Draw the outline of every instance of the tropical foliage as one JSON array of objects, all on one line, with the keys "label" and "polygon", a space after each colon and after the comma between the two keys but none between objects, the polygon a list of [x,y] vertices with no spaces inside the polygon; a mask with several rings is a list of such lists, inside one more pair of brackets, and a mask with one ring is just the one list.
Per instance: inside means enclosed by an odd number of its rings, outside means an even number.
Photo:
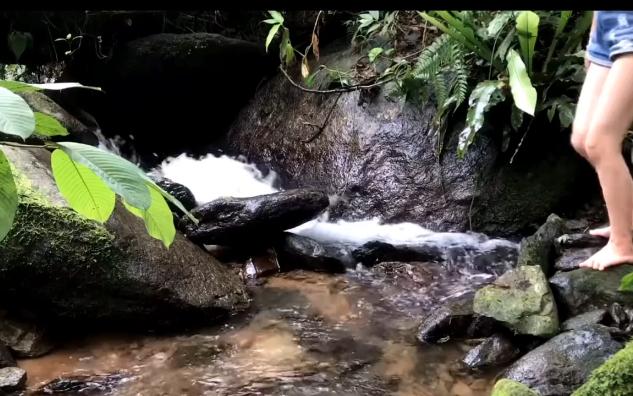
[{"label": "tropical foliage", "polygon": [[[143,220],[149,234],[162,242],[168,248],[173,241],[176,233],[171,212],[165,200],[166,199],[195,220],[185,209],[181,203],[154,183],[143,171],[134,164],[118,156],[89,145],[72,142],[53,142],[48,138],[68,135],[68,131],[54,118],[49,115],[33,111],[23,98],[16,93],[43,90],[58,90],[70,88],[99,89],[75,83],[30,84],[14,81],[0,80],[0,132],[6,135],[16,136],[24,140],[34,136],[45,140],[44,145],[34,145],[4,141],[0,141],[0,145],[12,145],[20,147],[39,146],[52,150],[51,161],[52,173],[61,194],[72,208],[85,217],[102,223],[108,220],[113,212],[118,194],[129,211]],[[4,239],[11,229],[18,205],[18,194],[10,163],[4,152],[0,151],[0,240]]]}]

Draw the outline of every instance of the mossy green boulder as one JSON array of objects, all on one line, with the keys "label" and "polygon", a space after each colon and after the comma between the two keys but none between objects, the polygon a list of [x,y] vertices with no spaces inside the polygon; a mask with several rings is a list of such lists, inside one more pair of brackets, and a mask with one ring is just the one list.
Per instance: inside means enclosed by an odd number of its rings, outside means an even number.
[{"label": "mossy green boulder", "polygon": [[517,261],[517,266],[532,265],[537,265],[541,267],[546,274],[550,274],[554,259],[555,252],[554,247],[555,240],[566,232],[566,227],[563,219],[552,213],[543,225],[532,235],[523,239],[520,245],[519,254]]},{"label": "mossy green boulder", "polygon": [[588,381],[571,395],[574,396],[629,396],[633,395],[633,342],[629,342],[625,347],[611,357],[599,367],[592,372]]},{"label": "mossy green boulder", "polygon": [[559,319],[556,305],[546,277],[542,270],[539,266],[522,266],[507,272],[496,280],[493,284],[487,286],[477,291],[474,300],[474,311],[479,314],[496,319],[518,333],[523,334],[548,337],[557,334],[559,330]]},{"label": "mossy green boulder", "polygon": [[127,326],[138,324],[144,327],[161,324],[184,323],[190,320],[212,322],[220,317],[248,306],[248,297],[241,280],[202,249],[178,234],[169,250],[148,235],[143,222],[118,204],[112,216],[105,225],[83,218],[67,206],[58,191],[50,172],[50,153],[42,149],[31,150],[2,147],[14,167],[19,194],[19,205],[14,225],[7,238],[0,243],[0,301],[11,303],[8,308],[27,312],[48,323],[106,323]]},{"label": "mossy green boulder", "polygon": [[491,396],[540,396],[539,393],[535,392],[525,385],[519,382],[511,380],[505,379],[500,379],[495,385],[492,391]]}]

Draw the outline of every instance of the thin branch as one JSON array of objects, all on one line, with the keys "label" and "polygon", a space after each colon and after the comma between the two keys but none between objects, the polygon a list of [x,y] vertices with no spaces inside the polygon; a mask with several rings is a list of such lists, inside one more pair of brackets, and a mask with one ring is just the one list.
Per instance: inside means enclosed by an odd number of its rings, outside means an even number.
[{"label": "thin branch", "polygon": [[319,94],[345,93],[364,89],[370,89],[379,86],[383,85],[393,80],[393,78],[391,78],[367,85],[358,84],[340,88],[325,90],[319,90],[306,88],[302,86],[293,80],[284,68],[280,64],[279,68],[282,73],[291,84],[295,87],[305,92]]},{"label": "thin branch", "polygon": [[24,148],[53,148],[56,146],[49,144],[23,144],[15,142],[4,141],[0,141],[0,145],[4,145],[9,146]]},{"label": "thin branch", "polygon": [[529,123],[527,128],[516,148],[511,158],[509,163],[512,164],[524,141],[527,135],[531,128],[532,123],[534,119],[535,118],[532,118]]},{"label": "thin branch", "polygon": [[307,123],[307,125],[309,125],[314,126],[318,128],[317,132],[307,140],[303,143],[310,143],[313,141],[323,132],[327,125],[330,119],[333,112],[336,107],[339,100],[343,93],[339,93],[336,98],[327,115],[322,125],[318,125],[311,123]]}]

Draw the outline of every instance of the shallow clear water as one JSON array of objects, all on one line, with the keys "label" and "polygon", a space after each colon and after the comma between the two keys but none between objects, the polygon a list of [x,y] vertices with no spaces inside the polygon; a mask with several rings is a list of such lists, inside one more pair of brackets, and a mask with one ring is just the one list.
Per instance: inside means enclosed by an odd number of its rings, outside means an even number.
[{"label": "shallow clear water", "polygon": [[337,276],[298,271],[274,276],[251,288],[253,302],[250,311],[231,319],[227,324],[188,335],[168,336],[97,336],[68,344],[44,357],[19,362],[29,375],[28,385],[31,392],[59,377],[120,374],[123,379],[115,382],[114,388],[77,394],[104,395],[406,395],[460,396],[489,394],[493,373],[470,375],[456,364],[469,347],[463,344],[421,345],[415,338],[416,328],[425,313],[437,308],[448,297],[471,291],[478,285],[491,280],[490,276],[473,276],[449,270],[437,264],[411,263],[376,268],[372,271],[356,271]]}]

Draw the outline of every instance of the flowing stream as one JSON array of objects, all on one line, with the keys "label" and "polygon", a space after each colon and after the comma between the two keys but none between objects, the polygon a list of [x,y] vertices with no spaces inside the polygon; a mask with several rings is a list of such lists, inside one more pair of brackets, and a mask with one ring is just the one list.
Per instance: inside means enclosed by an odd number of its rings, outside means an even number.
[{"label": "flowing stream", "polygon": [[[422,345],[415,339],[416,329],[423,316],[441,306],[446,300],[471,293],[479,286],[492,281],[498,273],[478,269],[471,263],[469,254],[460,254],[457,260],[448,256],[444,263],[392,263],[367,269],[360,266],[339,276],[296,271],[251,281],[249,287],[253,300],[250,310],[231,318],[226,324],[185,334],[167,335],[98,335],[70,343],[41,358],[19,361],[29,374],[28,385],[30,394],[62,393],[88,395],[339,395],[463,396],[489,395],[495,372],[471,374],[457,364],[472,344],[452,342],[442,345]],[[196,160],[183,155],[162,164],[155,171],[190,188],[200,204],[224,196],[248,197],[277,191],[275,173],[264,175],[257,168],[238,159],[210,155]],[[489,239],[481,234],[436,233],[411,223],[385,225],[376,219],[353,222],[329,222],[325,215],[290,231],[325,242],[334,242],[354,247],[375,239],[399,245],[432,242],[450,249],[468,246],[483,250],[500,245],[514,246],[513,242]]]}]

